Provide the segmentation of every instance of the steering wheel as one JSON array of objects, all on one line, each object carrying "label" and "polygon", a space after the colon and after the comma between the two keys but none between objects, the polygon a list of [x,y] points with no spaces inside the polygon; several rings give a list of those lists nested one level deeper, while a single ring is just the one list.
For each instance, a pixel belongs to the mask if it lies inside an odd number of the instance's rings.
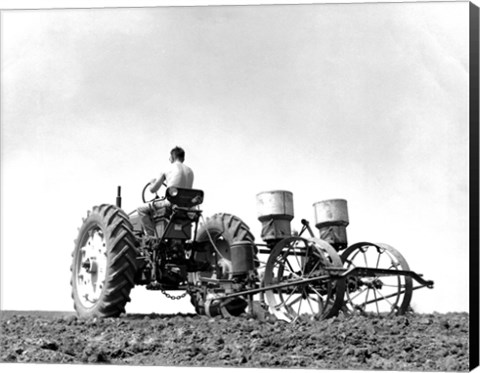
[{"label": "steering wheel", "polygon": [[148,182],[144,187],[142,191],[142,201],[145,203],[153,201],[160,198],[156,192],[154,198],[151,199],[147,201],[145,193],[146,192],[148,187],[150,186],[150,182]]}]

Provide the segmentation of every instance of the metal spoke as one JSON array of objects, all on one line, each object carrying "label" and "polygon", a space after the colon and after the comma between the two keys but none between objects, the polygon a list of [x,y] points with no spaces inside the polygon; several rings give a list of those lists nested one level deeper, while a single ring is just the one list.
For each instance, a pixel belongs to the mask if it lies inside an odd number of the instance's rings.
[{"label": "metal spoke", "polygon": [[[395,306],[387,299],[390,297],[386,297],[378,290],[377,290],[378,292],[384,300],[388,302],[393,308]],[[395,294],[396,295],[399,293]]]},{"label": "metal spoke", "polygon": [[296,303],[300,301],[301,303],[302,295],[299,295],[298,297],[293,300],[293,301],[288,304],[287,305],[285,301],[285,305],[286,307],[290,307],[292,306]]},{"label": "metal spoke", "polygon": [[301,294],[300,298],[299,307],[298,305],[297,315],[300,315],[301,305],[303,300],[303,296]]},{"label": "metal spoke", "polygon": [[[326,309],[325,304],[325,303],[322,297],[319,296],[318,299],[313,298],[314,301],[318,303],[319,314],[324,313],[322,312]],[[326,304],[332,306],[333,304],[333,300],[329,299],[331,300]],[[310,295],[309,298],[312,298]]]},{"label": "metal spoke", "polygon": [[356,298],[366,291],[367,291],[367,288],[366,288],[362,290],[354,296],[350,298],[349,296],[349,299],[350,301],[354,300]]},{"label": "metal spoke", "polygon": [[282,266],[282,274],[284,269],[285,270],[289,272],[289,273],[297,278],[301,278],[301,276],[300,276],[296,273],[295,272],[291,265],[289,261],[287,259],[286,264],[287,264],[289,268]]},{"label": "metal spoke", "polygon": [[301,271],[303,275],[305,273],[306,265],[308,261],[309,255],[309,249],[312,247],[309,245],[307,245],[305,253],[305,256],[303,262],[302,270]]},{"label": "metal spoke", "polygon": [[314,313],[315,315],[315,312],[310,301],[310,295],[308,295],[306,299],[307,299],[308,304],[313,315]]},{"label": "metal spoke", "polygon": [[294,287],[293,289],[288,296],[287,299],[283,300],[283,298],[281,290],[280,289],[279,298],[281,299],[281,303],[275,306],[276,308],[280,308],[283,307],[290,298],[294,293],[296,289]]},{"label": "metal spoke", "polygon": [[321,299],[322,297],[322,295],[310,284],[308,284],[308,287],[312,289],[310,290],[313,290]]},{"label": "metal spoke", "polygon": [[365,298],[365,302],[363,304],[363,309],[365,310],[367,302],[368,302],[368,296],[370,292],[370,286],[369,288],[368,286],[367,291]]},{"label": "metal spoke", "polygon": [[378,252],[377,262],[376,264],[376,268],[379,268],[380,258],[381,258],[381,254],[382,253]]},{"label": "metal spoke", "polygon": [[365,267],[368,267],[368,263],[366,255],[366,252],[368,249],[364,251],[362,251],[362,252],[365,264]]},{"label": "metal spoke", "polygon": [[375,303],[377,311],[377,314],[380,314],[379,307],[379,302],[376,300],[378,299],[376,295],[376,291],[374,290]]},{"label": "metal spoke", "polygon": [[320,261],[317,261],[312,269],[310,270],[309,274],[314,273],[314,272],[321,263]]},{"label": "metal spoke", "polygon": [[283,257],[285,258],[282,258],[282,263],[279,263],[279,266],[284,269],[285,269],[285,264],[287,265],[289,270],[290,270],[290,273],[295,274],[295,272],[290,262],[287,257]]},{"label": "metal spoke", "polygon": [[293,251],[293,253],[297,262],[299,268],[300,267],[301,269],[301,265],[298,259],[297,252],[296,253],[296,248],[294,248]]},{"label": "metal spoke", "polygon": [[357,267],[357,266],[353,264],[355,259],[357,256],[357,255],[361,253],[362,252],[360,249],[358,250],[355,252],[354,251],[354,255],[350,258],[350,264],[351,262],[353,266],[356,267]]}]

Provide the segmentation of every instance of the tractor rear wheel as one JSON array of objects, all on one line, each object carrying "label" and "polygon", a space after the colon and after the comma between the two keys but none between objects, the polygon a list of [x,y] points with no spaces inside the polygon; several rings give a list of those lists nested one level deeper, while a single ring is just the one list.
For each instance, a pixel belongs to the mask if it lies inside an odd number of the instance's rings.
[{"label": "tractor rear wheel", "polygon": [[[218,279],[229,279],[232,275],[232,268],[230,248],[235,242],[246,241],[254,242],[254,237],[249,228],[241,219],[233,215],[225,213],[218,213],[207,219],[206,223],[199,228],[197,239],[199,243],[205,243],[205,247],[204,251],[195,253],[194,260],[202,262],[208,262],[213,269],[205,272],[200,272],[200,276],[205,277],[212,277],[215,272]],[[224,315],[229,314],[233,316],[237,316],[244,312],[248,304],[243,298],[239,297],[230,300],[226,303],[219,306],[218,312]],[[217,313],[217,310],[210,312],[204,308],[209,306],[209,304],[218,304],[205,296],[205,294],[193,293],[191,296],[191,302],[199,314],[208,314],[213,312]]]},{"label": "tractor rear wheel", "polygon": [[135,284],[134,279],[137,268],[135,244],[135,239],[128,216],[120,209],[113,205],[104,204],[93,208],[88,214],[79,230],[72,256],[71,277],[72,296],[75,310],[80,317],[115,317],[124,312],[126,303],[130,301],[129,294]]}]

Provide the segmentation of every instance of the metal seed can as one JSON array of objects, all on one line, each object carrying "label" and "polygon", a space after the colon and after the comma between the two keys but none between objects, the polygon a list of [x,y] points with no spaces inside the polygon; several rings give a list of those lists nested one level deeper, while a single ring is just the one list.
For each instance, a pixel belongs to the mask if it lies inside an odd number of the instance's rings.
[{"label": "metal seed can", "polygon": [[332,199],[330,200],[320,201],[313,204],[314,208],[315,216],[315,226],[318,228],[331,225],[347,226],[349,222],[347,205],[347,201],[343,199]]},{"label": "metal seed can", "polygon": [[294,216],[293,199],[293,195],[290,191],[278,190],[276,191],[269,191],[260,193],[256,195],[257,216],[260,221],[269,220],[274,217],[278,217],[289,220],[292,220]]}]

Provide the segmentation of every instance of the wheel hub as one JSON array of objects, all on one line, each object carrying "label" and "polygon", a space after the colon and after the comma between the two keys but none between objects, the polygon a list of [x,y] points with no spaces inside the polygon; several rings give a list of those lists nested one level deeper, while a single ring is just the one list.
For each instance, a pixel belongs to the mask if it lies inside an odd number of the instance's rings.
[{"label": "wheel hub", "polygon": [[348,289],[351,291],[356,291],[363,286],[370,289],[382,289],[383,283],[381,279],[377,278],[362,278],[355,281],[351,281],[352,287]]},{"label": "wheel hub", "polygon": [[79,255],[77,271],[77,281],[76,281],[79,298],[83,306],[87,308],[93,307],[99,299],[104,286],[106,276],[107,260],[106,242],[103,233],[99,227],[93,227],[88,233],[88,237],[84,245],[79,251]]},{"label": "wheel hub", "polygon": [[98,265],[95,259],[93,258],[87,258],[82,264],[82,268],[85,269],[86,272],[91,274],[96,273],[97,273],[98,269]]}]

